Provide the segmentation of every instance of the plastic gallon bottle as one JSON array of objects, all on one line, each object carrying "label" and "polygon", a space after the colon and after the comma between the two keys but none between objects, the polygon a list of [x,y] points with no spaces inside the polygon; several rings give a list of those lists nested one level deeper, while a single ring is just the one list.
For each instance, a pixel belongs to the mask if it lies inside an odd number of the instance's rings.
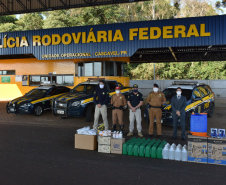
[{"label": "plastic gallon bottle", "polygon": [[162,153],[163,159],[169,159],[169,153],[170,145],[168,142],[163,149]]},{"label": "plastic gallon bottle", "polygon": [[122,139],[123,138],[123,134],[121,130],[119,134],[119,139]]},{"label": "plastic gallon bottle", "polygon": [[176,147],[175,154],[175,160],[180,161],[181,161],[182,157],[182,146],[180,144]]},{"label": "plastic gallon bottle", "polygon": [[186,145],[184,145],[182,149],[182,161],[187,161],[187,152]]},{"label": "plastic gallon bottle", "polygon": [[175,146],[177,145],[173,144],[172,144],[169,150],[169,160],[175,160]]}]

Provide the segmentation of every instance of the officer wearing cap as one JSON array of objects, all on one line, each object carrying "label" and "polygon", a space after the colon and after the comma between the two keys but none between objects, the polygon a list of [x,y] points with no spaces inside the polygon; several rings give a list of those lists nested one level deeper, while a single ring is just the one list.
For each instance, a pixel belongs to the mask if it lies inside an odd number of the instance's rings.
[{"label": "officer wearing cap", "polygon": [[108,126],[107,111],[107,104],[108,104],[110,99],[109,97],[109,93],[105,85],[104,81],[100,81],[99,84],[99,88],[98,86],[94,93],[94,101],[95,107],[94,122],[93,129],[97,130],[98,126],[98,124],[100,113],[102,116],[105,128],[105,130],[108,130]]},{"label": "officer wearing cap", "polygon": [[133,86],[133,92],[129,94],[128,99],[128,105],[130,109],[129,116],[130,121],[129,132],[127,136],[131,136],[133,135],[134,125],[134,120],[136,119],[138,134],[139,137],[143,137],[142,132],[141,134],[142,128],[141,123],[142,119],[141,114],[141,108],[140,108],[143,104],[143,95],[139,92],[138,91],[138,86],[139,85],[135,84]]},{"label": "officer wearing cap", "polygon": [[117,119],[120,126],[120,131],[124,132],[123,131],[124,126],[123,121],[123,107],[126,106],[127,103],[124,95],[122,95],[120,90],[122,89],[120,87],[116,87],[115,90],[116,94],[114,94],[111,98],[111,105],[113,106],[112,111],[112,127],[113,127],[112,131],[116,131],[116,127],[117,121]]},{"label": "officer wearing cap", "polygon": [[157,131],[158,137],[161,137],[162,133],[162,127],[161,123],[162,113],[162,105],[166,100],[164,93],[160,92],[159,90],[159,86],[156,84],[154,84],[153,87],[153,92],[149,93],[149,95],[147,101],[149,109],[149,118],[150,122],[149,129],[149,137],[151,137],[153,136],[154,122],[156,118]]}]

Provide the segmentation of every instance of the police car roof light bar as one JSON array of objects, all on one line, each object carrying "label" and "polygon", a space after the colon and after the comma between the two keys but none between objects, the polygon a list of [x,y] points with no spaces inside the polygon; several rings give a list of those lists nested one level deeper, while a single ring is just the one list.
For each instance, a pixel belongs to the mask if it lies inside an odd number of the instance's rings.
[{"label": "police car roof light bar", "polygon": [[175,81],[171,84],[174,85],[198,85],[198,82],[196,81]]}]

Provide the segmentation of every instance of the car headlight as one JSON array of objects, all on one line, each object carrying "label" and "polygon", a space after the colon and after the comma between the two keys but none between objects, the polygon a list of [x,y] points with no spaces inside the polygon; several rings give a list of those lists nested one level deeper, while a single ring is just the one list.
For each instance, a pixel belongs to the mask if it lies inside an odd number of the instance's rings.
[{"label": "car headlight", "polygon": [[27,107],[31,106],[31,103],[26,103],[20,106],[21,107]]},{"label": "car headlight", "polygon": [[76,101],[72,103],[71,106],[78,106],[82,103],[80,101]]}]

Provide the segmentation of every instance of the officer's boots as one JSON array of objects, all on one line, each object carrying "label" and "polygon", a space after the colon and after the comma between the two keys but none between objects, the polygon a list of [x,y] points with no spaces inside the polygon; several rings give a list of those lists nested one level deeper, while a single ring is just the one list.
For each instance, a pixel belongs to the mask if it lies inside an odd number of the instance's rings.
[{"label": "officer's boots", "polygon": [[123,134],[124,125],[120,125],[120,132],[122,132]]},{"label": "officer's boots", "polygon": [[116,125],[112,125],[112,132],[116,131]]}]

